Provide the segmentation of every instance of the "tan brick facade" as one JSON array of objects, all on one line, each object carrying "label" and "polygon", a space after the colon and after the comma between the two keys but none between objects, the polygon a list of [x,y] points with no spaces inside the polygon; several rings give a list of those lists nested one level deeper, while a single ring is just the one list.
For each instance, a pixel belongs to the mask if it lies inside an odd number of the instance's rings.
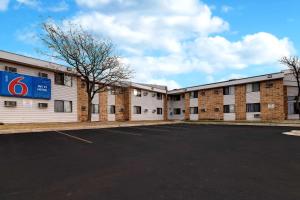
[{"label": "tan brick facade", "polygon": [[131,113],[130,109],[131,95],[131,88],[117,88],[117,90],[115,98],[115,102],[116,114],[115,112],[116,121],[126,121],[130,120]]},{"label": "tan brick facade", "polygon": [[[223,118],[223,88],[213,88],[215,89],[200,90],[199,93],[198,97],[199,113],[199,119],[205,119],[218,120],[222,120]],[[205,109],[205,112],[202,111],[202,109]]]},{"label": "tan brick facade", "polygon": [[189,120],[190,118],[190,93],[188,92],[187,91],[184,95],[184,103],[185,107],[184,105],[185,110],[184,117],[185,120]]},{"label": "tan brick facade", "polygon": [[235,104],[236,120],[246,120],[246,85],[236,85],[235,88]]},{"label": "tan brick facade", "polygon": [[108,93],[107,91],[104,91],[99,93],[99,103],[100,107],[99,112],[100,110],[99,115],[100,115],[99,117],[100,121],[108,121]]},{"label": "tan brick facade", "polygon": [[168,120],[168,99],[166,94],[163,94],[163,102],[164,100],[163,106],[164,104],[163,111],[163,118],[165,121]]},{"label": "tan brick facade", "polygon": [[[261,116],[262,120],[284,120],[285,118],[285,109],[284,96],[285,98],[284,92],[283,81],[284,80],[280,79],[278,80],[274,80],[261,82],[260,85],[260,91],[261,111]],[[274,108],[271,106],[275,106]]]},{"label": "tan brick facade", "polygon": [[88,117],[88,96],[86,91],[86,87],[84,81],[80,80],[82,79],[78,77],[77,80],[77,99],[78,121],[81,122],[87,121]]}]

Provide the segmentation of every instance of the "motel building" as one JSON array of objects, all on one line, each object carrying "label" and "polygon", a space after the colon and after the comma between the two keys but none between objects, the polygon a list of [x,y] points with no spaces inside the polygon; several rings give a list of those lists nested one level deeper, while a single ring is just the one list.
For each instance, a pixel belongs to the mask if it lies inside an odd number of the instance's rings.
[{"label": "motel building", "polygon": [[[190,87],[168,91],[166,86],[127,82],[121,87],[110,89],[95,96],[92,107],[92,121],[128,121],[151,120],[225,120],[229,121],[240,120],[275,120],[298,119],[298,112],[295,108],[295,98],[297,94],[297,84],[289,70],[276,73],[270,74]],[[0,123],[72,122],[87,121],[87,95],[85,91],[85,84],[73,69],[65,66],[0,50]]]}]

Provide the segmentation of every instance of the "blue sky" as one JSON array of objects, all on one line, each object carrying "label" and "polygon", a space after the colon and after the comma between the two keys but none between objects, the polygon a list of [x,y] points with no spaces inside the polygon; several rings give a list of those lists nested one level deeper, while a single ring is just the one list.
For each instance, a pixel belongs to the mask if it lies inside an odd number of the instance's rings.
[{"label": "blue sky", "polygon": [[257,0],[206,0],[202,1],[196,0],[69,0],[62,1],[21,0],[0,0],[0,19],[1,23],[0,44],[0,49],[40,58],[45,57],[37,53],[36,49],[43,48],[37,36],[40,32],[40,24],[50,18],[63,27],[68,21],[79,24],[85,29],[94,33],[97,38],[102,36],[110,38],[117,46],[118,53],[123,57],[123,61],[131,66],[135,72],[134,81],[161,84],[166,84],[171,88],[183,87],[248,76],[280,71],[283,67],[278,64],[278,60],[281,56],[296,55],[300,46],[300,15],[298,10],[300,2],[296,0],[278,0],[274,1],[268,0],[261,1]]}]

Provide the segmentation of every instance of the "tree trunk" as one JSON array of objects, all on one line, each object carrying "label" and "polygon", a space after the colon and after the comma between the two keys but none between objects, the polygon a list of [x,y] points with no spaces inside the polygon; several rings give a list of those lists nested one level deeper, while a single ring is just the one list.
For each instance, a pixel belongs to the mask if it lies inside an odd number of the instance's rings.
[{"label": "tree trunk", "polygon": [[87,122],[91,122],[92,116],[92,101],[91,94],[88,94],[88,115]]}]

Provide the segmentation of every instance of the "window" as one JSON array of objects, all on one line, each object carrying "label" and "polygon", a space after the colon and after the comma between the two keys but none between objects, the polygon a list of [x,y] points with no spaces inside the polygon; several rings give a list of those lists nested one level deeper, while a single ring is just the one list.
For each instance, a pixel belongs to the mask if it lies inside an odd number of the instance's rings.
[{"label": "window", "polygon": [[48,108],[48,103],[38,103],[38,108],[44,109],[42,108]]},{"label": "window", "polygon": [[171,97],[171,101],[180,101],[181,97],[180,95],[172,95]]},{"label": "window", "polygon": [[134,95],[134,96],[139,97],[141,97],[141,90],[139,89],[134,89],[134,93],[133,91]]},{"label": "window", "polygon": [[156,95],[158,100],[162,100],[162,94],[161,93],[157,93]]},{"label": "window", "polygon": [[13,67],[11,67],[5,66],[5,71],[13,73],[17,73],[17,68]]},{"label": "window", "polygon": [[134,106],[134,114],[141,114],[141,106]]},{"label": "window", "polygon": [[99,114],[99,104],[92,104],[92,113],[95,114]]},{"label": "window", "polygon": [[46,73],[39,72],[38,75],[39,77],[44,78],[48,78],[48,74]]},{"label": "window", "polygon": [[162,108],[157,108],[157,115],[162,115]]},{"label": "window", "polygon": [[227,86],[229,87],[224,87],[223,90],[223,94],[226,95],[234,95],[234,86]]},{"label": "window", "polygon": [[63,73],[55,73],[55,84],[59,85],[63,85],[71,87],[72,85],[72,77],[69,75],[67,75]]},{"label": "window", "polygon": [[246,112],[260,112],[260,103],[253,103],[251,104],[246,104]]},{"label": "window", "polygon": [[180,115],[181,113],[181,109],[179,108],[174,108],[174,113],[173,111],[174,115]]},{"label": "window", "polygon": [[17,106],[17,102],[15,101],[4,101],[4,106],[7,107],[16,107]]},{"label": "window", "polygon": [[272,81],[268,81],[267,80],[266,85],[265,87],[268,88],[272,88],[274,84],[273,83]]},{"label": "window", "polygon": [[71,113],[72,111],[72,101],[71,101],[55,100],[54,103],[54,108],[55,112],[60,112]]},{"label": "window", "polygon": [[190,107],[190,114],[198,114],[198,107]]},{"label": "window", "polygon": [[224,105],[224,113],[234,113],[235,111],[235,105]]},{"label": "window", "polygon": [[115,105],[110,105],[109,108],[108,113],[111,114],[115,114]]},{"label": "window", "polygon": [[259,82],[255,83],[247,84],[246,88],[247,86],[247,93],[252,92],[259,92],[260,90],[260,83]]},{"label": "window", "polygon": [[198,98],[198,91],[193,91],[191,92],[190,93],[190,98]]}]

